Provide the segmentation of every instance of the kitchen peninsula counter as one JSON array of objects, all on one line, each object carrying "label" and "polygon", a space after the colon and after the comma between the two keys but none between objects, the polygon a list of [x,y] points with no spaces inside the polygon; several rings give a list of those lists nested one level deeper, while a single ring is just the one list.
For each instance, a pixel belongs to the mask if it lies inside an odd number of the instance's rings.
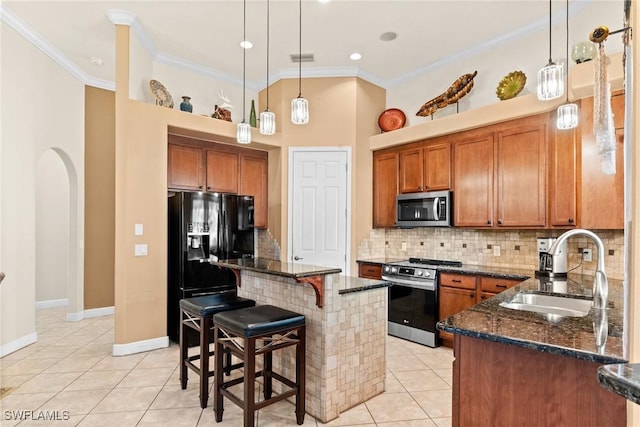
[{"label": "kitchen peninsula counter", "polygon": [[[564,317],[510,309],[499,304],[511,301],[516,294],[523,292],[592,298],[593,277],[570,274],[567,281],[530,279],[487,300],[438,323],[438,330],[454,333],[453,400],[453,426],[572,425],[593,425],[626,426],[626,400],[607,391],[598,384],[597,369],[603,364],[624,363],[623,284],[620,280],[609,279],[609,296],[606,310],[602,312],[592,308],[585,317]],[[606,337],[601,343],[597,336]]]},{"label": "kitchen peninsula counter", "polygon": [[[324,423],[336,418],[343,412],[383,392],[386,373],[387,285],[384,281],[342,276],[341,269],[299,264],[261,258],[247,259],[210,261],[215,265],[232,269],[238,279],[238,295],[255,300],[258,305],[270,304],[305,315],[307,331],[306,336],[307,359],[306,370],[306,412]],[[294,377],[293,367],[289,360],[288,348],[274,354],[274,367],[281,370],[286,376]]]}]

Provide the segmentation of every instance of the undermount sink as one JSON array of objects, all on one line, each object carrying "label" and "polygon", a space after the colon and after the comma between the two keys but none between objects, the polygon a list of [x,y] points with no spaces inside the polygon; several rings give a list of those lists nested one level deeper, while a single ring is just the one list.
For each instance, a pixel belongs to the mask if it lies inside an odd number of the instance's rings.
[{"label": "undermount sink", "polygon": [[586,299],[530,293],[517,293],[511,301],[500,302],[500,305],[507,308],[561,316],[574,317],[582,317],[587,315],[593,304],[592,300]]}]

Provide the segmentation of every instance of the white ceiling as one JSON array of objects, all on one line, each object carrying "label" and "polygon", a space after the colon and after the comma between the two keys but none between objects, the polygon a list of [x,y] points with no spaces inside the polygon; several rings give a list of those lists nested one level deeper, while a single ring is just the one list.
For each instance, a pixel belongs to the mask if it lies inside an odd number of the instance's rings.
[{"label": "white ceiling", "polygon": [[[315,62],[302,64],[303,76],[358,75],[387,88],[443,63],[474,54],[482,46],[502,47],[516,45],[519,38],[535,34],[545,47],[549,42],[549,2],[542,0],[477,1],[443,0],[384,1],[338,0],[322,3],[315,0],[302,0],[302,53],[314,53]],[[242,0],[177,1],[2,1],[2,16],[5,21],[17,22],[25,29],[48,42],[73,64],[95,79],[114,82],[115,32],[107,11],[126,11],[135,15],[132,31],[157,60],[202,71],[236,83],[242,79]],[[291,62],[290,55],[298,52],[298,0],[271,0],[271,41],[269,79],[297,76],[298,66]],[[592,29],[603,24],[613,26],[612,30],[622,27],[623,0],[570,0],[570,42],[585,40]],[[247,37],[255,46],[246,53],[247,86],[263,88],[266,80],[266,0],[247,0]],[[566,1],[553,0],[554,45],[564,46]],[[390,31],[398,33],[397,39],[389,42],[380,41],[380,34]],[[363,58],[356,62],[349,59],[349,54],[358,51]],[[563,48],[553,53],[554,59],[567,57]],[[100,67],[91,63],[90,57],[102,58]],[[540,67],[546,63],[547,58],[540,58]]]}]

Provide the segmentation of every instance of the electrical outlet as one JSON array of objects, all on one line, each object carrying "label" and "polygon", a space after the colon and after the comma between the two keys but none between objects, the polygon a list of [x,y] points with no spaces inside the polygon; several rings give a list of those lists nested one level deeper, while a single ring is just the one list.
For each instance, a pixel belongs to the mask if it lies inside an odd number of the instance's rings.
[{"label": "electrical outlet", "polygon": [[586,262],[591,262],[592,260],[592,250],[590,249],[583,249],[583,253],[582,251],[583,256],[583,260]]},{"label": "electrical outlet", "polygon": [[496,245],[494,245],[493,248],[493,255],[496,256],[500,256],[501,254],[501,250],[500,246]]},{"label": "electrical outlet", "polygon": [[402,241],[401,243],[401,247],[402,251],[406,251],[407,249],[407,243],[406,241]]},{"label": "electrical outlet", "polygon": [[147,244],[135,244],[135,248],[134,253],[135,251],[135,256],[147,256],[148,254],[148,248]]}]

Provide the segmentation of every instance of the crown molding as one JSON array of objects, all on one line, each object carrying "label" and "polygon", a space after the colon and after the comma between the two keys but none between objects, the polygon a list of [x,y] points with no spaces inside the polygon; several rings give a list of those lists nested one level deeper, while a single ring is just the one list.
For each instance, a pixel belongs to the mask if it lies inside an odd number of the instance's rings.
[{"label": "crown molding", "polygon": [[23,21],[8,8],[4,4],[0,3],[0,18],[20,35],[39,49],[61,67],[85,85],[93,86],[104,89],[115,91],[115,82],[108,81],[91,77],[56,48],[46,39]]}]

